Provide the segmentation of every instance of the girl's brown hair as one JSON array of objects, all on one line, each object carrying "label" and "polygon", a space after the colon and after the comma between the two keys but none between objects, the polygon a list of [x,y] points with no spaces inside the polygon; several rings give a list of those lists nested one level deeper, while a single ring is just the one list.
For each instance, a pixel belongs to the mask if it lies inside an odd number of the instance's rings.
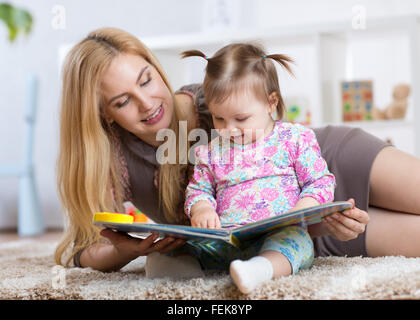
[{"label": "girl's brown hair", "polygon": [[193,50],[185,51],[181,54],[182,58],[194,56],[199,56],[205,58],[208,62],[206,69],[206,73],[203,84],[203,89],[207,104],[216,103],[221,103],[233,93],[237,93],[244,89],[251,90],[264,102],[268,101],[269,97],[273,92],[276,93],[278,99],[277,110],[278,119],[282,119],[285,108],[281,94],[277,72],[275,66],[271,60],[276,61],[291,74],[294,75],[289,64],[295,62],[289,57],[282,54],[273,54],[267,55],[263,48],[259,45],[247,43],[235,43],[226,46],[216,52],[211,58],[207,57],[204,53],[198,50]]}]

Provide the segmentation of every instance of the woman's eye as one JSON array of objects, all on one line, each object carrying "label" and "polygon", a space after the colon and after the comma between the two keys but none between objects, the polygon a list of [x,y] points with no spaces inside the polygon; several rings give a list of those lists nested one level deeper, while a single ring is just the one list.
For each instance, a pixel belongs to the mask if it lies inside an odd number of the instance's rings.
[{"label": "woman's eye", "polygon": [[249,118],[244,118],[240,119],[235,119],[239,122],[243,122],[247,120]]},{"label": "woman's eye", "polygon": [[219,121],[223,121],[223,118],[221,118],[215,117],[215,120]]},{"label": "woman's eye", "polygon": [[119,109],[120,108],[124,106],[129,102],[129,98],[128,98],[121,103],[118,102],[116,105]]},{"label": "woman's eye", "polygon": [[140,86],[145,86],[146,85],[152,80],[151,77],[148,77],[147,80],[141,83],[140,82]]}]

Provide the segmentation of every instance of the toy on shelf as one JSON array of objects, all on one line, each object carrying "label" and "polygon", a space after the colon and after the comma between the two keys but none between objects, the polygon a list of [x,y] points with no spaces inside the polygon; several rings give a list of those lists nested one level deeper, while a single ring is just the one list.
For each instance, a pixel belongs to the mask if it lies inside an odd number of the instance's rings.
[{"label": "toy on shelf", "polygon": [[373,92],[373,88],[372,81],[367,80],[365,81],[344,81],[341,83],[342,95],[343,117],[343,121],[353,121],[372,120]]},{"label": "toy on shelf", "polygon": [[304,125],[311,125],[311,113],[309,107],[309,102],[305,97],[297,96],[295,97],[286,97],[284,100],[286,109],[285,112],[284,120],[288,122],[294,123],[298,123]]},{"label": "toy on shelf", "polygon": [[405,84],[399,84],[394,87],[392,96],[393,100],[384,110],[374,107],[372,113],[373,119],[377,120],[392,119],[403,119],[405,116],[408,104],[408,98],[410,94],[411,89],[409,85]]}]

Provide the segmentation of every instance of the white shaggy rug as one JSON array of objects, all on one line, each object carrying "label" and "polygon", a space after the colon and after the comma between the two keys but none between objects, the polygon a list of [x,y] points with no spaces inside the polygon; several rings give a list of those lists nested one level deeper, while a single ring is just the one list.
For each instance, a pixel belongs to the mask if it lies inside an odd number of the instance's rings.
[{"label": "white shaggy rug", "polygon": [[0,244],[0,299],[147,299],[151,300],[164,299],[197,300],[204,299],[220,300],[245,299],[263,300],[280,299],[363,299],[420,299],[420,258],[391,257],[373,258],[352,258],[338,257],[316,258],[311,269],[300,272],[296,275],[272,280],[259,287],[250,295],[243,295],[235,287],[227,273],[207,273],[204,277],[185,280],[157,279],[146,279],[144,269],[145,258],[141,257],[127,265],[120,272],[104,273],[87,268],[74,268],[66,269],[54,265],[53,254],[56,244],[52,242],[28,240],[20,240]]}]

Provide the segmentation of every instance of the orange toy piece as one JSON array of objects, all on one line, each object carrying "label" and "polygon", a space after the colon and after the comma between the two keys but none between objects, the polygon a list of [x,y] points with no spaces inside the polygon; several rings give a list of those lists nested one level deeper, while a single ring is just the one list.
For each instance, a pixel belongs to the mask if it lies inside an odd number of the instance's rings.
[{"label": "orange toy piece", "polygon": [[146,223],[148,222],[148,218],[142,213],[138,214],[137,213],[134,217],[134,221],[132,222],[137,223]]},{"label": "orange toy piece", "polygon": [[147,223],[148,221],[148,219],[146,215],[136,208],[132,207],[129,207],[127,210],[127,214],[131,215],[133,218],[133,222],[136,223]]}]

